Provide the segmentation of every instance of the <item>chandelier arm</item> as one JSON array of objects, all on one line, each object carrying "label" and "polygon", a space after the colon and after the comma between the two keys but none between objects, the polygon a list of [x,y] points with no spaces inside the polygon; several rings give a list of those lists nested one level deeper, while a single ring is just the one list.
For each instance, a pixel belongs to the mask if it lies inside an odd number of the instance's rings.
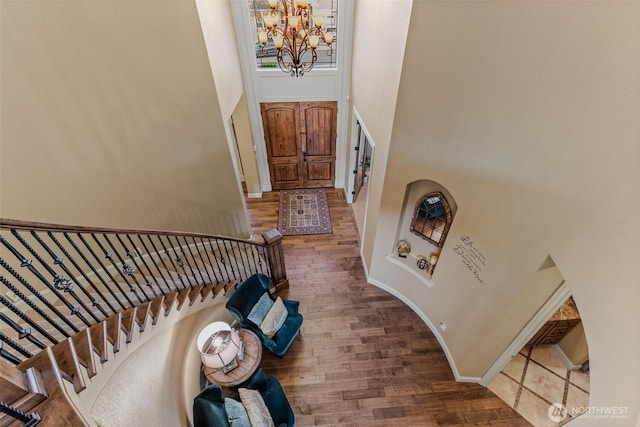
[{"label": "chandelier arm", "polygon": [[[270,20],[268,24],[267,37],[273,40],[277,35],[279,43],[282,38],[281,46],[277,50],[276,58],[279,68],[293,76],[301,76],[312,69],[317,60],[317,53],[316,48],[321,40],[328,46],[327,55],[331,56],[333,51],[333,45],[326,42],[325,32],[321,30],[322,21],[316,22],[316,18],[311,22],[311,12],[308,8],[308,2],[301,2],[299,7],[291,0],[290,6],[287,0],[281,0],[282,7],[276,11],[277,3],[270,0],[271,11]],[[303,62],[303,56],[308,55],[309,49],[311,57],[309,62]],[[284,21],[284,27],[277,27],[279,21]],[[278,21],[274,21],[275,13],[279,14]],[[296,25],[289,25],[295,20]],[[299,32],[298,28],[303,28]]]},{"label": "chandelier arm", "polygon": [[284,72],[288,73],[293,76],[294,75],[292,63],[285,64],[281,50],[279,50],[277,54],[277,62],[280,69]]}]

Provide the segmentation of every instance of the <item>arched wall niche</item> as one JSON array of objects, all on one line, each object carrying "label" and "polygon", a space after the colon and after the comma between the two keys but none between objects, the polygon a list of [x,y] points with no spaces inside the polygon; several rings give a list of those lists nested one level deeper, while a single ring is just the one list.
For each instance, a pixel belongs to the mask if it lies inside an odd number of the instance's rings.
[{"label": "arched wall niche", "polygon": [[392,250],[396,252],[398,240],[406,240],[410,243],[412,253],[424,255],[428,257],[431,253],[439,254],[443,244],[439,246],[415,234],[411,230],[412,221],[417,205],[427,194],[440,192],[445,198],[449,206],[451,214],[451,222],[454,221],[458,208],[454,198],[448,190],[439,183],[432,180],[423,179],[414,181],[410,183],[406,186],[402,212],[396,233],[396,240],[393,244]]}]

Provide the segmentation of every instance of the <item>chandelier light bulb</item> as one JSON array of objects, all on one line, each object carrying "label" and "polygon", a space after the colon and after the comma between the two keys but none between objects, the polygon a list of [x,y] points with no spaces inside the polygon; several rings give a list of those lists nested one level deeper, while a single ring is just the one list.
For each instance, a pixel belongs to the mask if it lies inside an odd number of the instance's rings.
[{"label": "chandelier light bulb", "polygon": [[334,33],[332,32],[328,32],[324,34],[324,39],[327,44],[327,45],[331,45],[331,44],[333,41],[334,37]]},{"label": "chandelier light bulb", "polygon": [[281,35],[274,35],[273,37],[274,45],[277,49],[281,49],[283,46],[283,36]]},{"label": "chandelier light bulb", "polygon": [[315,15],[312,15],[313,21],[316,28],[320,29],[323,27],[324,23],[324,15],[317,14],[313,14]]}]

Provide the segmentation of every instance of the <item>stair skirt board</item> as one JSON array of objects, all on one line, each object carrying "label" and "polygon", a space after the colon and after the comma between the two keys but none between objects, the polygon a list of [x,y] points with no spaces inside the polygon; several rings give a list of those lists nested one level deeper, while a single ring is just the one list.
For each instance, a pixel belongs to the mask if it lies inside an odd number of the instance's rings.
[{"label": "stair skirt board", "polygon": [[[98,355],[93,353],[97,375],[88,378],[86,370],[81,368],[86,389],[76,394],[72,383],[63,381],[68,396],[73,404],[84,417],[89,425],[135,425],[129,422],[121,423],[123,416],[133,416],[141,410],[123,411],[125,407],[133,405],[144,409],[150,389],[166,390],[169,383],[173,388],[176,376],[183,379],[183,390],[184,398],[177,401],[167,399],[167,405],[171,402],[182,407],[190,417],[192,399],[199,392],[199,355],[193,343],[201,328],[214,320],[232,320],[224,305],[227,298],[221,291],[214,297],[192,305],[184,304],[179,311],[174,304],[169,316],[160,316],[155,326],[148,318],[146,330],[142,332],[135,328],[130,342],[125,343],[125,332],[120,332],[120,351],[114,353],[112,344],[107,346],[106,362],[101,363]],[[142,377],[138,376],[122,375],[132,368],[127,366],[130,361],[135,361],[134,355],[148,344],[152,346],[164,334],[171,334],[174,346],[163,351],[155,347],[151,351],[166,355],[166,360],[161,357],[155,358],[161,361],[170,362],[170,366],[159,367],[165,377],[158,378],[154,373],[156,369],[137,370],[146,374]],[[126,390],[126,392],[108,392],[114,389]],[[184,415],[180,413],[180,419],[184,419]],[[157,401],[152,404],[157,408]]]}]

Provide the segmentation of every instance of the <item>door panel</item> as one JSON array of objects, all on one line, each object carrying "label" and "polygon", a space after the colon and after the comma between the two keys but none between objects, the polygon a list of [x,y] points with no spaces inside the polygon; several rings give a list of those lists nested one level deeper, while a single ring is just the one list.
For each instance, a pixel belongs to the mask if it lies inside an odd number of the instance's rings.
[{"label": "door panel", "polygon": [[337,102],[291,103],[269,103],[261,104],[261,108],[271,181],[273,190],[292,188],[319,187],[333,187],[335,178],[335,155],[337,112]]},{"label": "door panel", "polygon": [[299,131],[300,125],[298,103],[273,103],[271,104],[261,104],[265,141],[270,169],[270,176],[273,189],[298,188],[303,186],[303,177],[301,165],[302,161],[301,139]]},{"label": "door panel", "polygon": [[306,165],[307,187],[322,187],[327,185],[321,185],[326,181],[333,181],[333,163],[329,162],[315,162],[311,163],[307,162]]},{"label": "door panel", "polygon": [[337,108],[337,102],[316,102],[312,103],[300,103],[300,116],[304,131],[303,162],[307,164],[305,176],[305,187],[330,187],[334,186]]},{"label": "door panel", "polygon": [[281,184],[293,184],[297,185],[300,176],[299,165],[296,163],[291,163],[289,164],[274,164],[272,170],[273,168],[273,180]]}]

